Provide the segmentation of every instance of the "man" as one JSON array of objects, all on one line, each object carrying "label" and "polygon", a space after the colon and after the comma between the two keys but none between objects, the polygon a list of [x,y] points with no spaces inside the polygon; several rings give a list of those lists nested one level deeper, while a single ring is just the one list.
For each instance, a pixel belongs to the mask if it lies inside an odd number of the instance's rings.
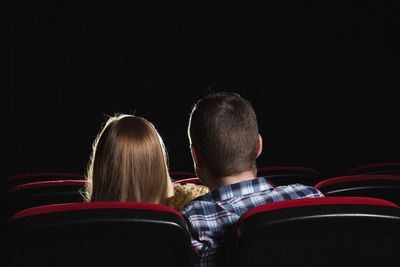
[{"label": "man", "polygon": [[324,196],[314,188],[298,184],[274,188],[265,177],[256,178],[256,158],[262,153],[262,139],[258,132],[258,127],[255,113],[250,103],[237,94],[228,92],[219,92],[209,94],[197,102],[191,113],[188,130],[192,156],[196,172],[200,180],[211,189],[209,193],[197,198],[182,210],[182,214],[187,218],[192,238],[192,244],[195,255],[195,263],[199,266],[211,266],[216,265],[221,247],[226,234],[243,213],[252,208],[266,203],[299,198]]}]

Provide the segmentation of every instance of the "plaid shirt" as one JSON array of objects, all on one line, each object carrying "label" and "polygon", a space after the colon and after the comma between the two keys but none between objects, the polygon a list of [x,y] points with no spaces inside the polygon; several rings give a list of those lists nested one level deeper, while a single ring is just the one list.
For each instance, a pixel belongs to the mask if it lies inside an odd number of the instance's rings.
[{"label": "plaid shirt", "polygon": [[249,180],[234,184],[224,186],[210,192],[193,200],[189,205],[185,207],[181,213],[187,218],[191,234],[196,266],[215,266],[217,258],[216,254],[224,239],[226,234],[230,229],[233,224],[239,220],[240,216],[250,209],[257,206],[267,203],[300,198],[313,197],[323,197],[323,194],[315,188],[299,184],[284,186],[274,187],[263,177],[255,179]]}]

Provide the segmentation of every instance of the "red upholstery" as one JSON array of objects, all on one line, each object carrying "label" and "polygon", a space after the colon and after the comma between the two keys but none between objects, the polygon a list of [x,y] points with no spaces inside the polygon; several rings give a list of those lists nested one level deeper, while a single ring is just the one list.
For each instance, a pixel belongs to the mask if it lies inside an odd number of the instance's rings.
[{"label": "red upholstery", "polygon": [[89,203],[77,203],[55,204],[42,206],[31,208],[21,211],[17,213],[11,218],[9,222],[26,217],[42,214],[52,213],[57,212],[62,212],[76,210],[101,209],[126,209],[145,210],[164,211],[169,212],[182,217],[180,213],[173,209],[163,205],[158,204],[146,203],[124,202],[91,202]]},{"label": "red upholstery", "polygon": [[85,178],[81,175],[76,173],[57,173],[49,172],[47,173],[29,173],[21,174],[5,178],[0,184],[1,191],[5,192],[16,186],[27,183],[38,182],[42,181],[65,180],[82,180]]},{"label": "red upholstery", "polygon": [[75,173],[60,173],[56,172],[58,173],[26,173],[8,177],[5,180],[7,181],[21,178],[32,177],[64,177],[79,178],[83,178],[83,176],[79,174]]},{"label": "red upholstery", "polygon": [[79,203],[57,204],[36,207],[24,210],[16,214],[6,223],[5,240],[7,251],[4,258],[7,266],[56,266],[63,267],[74,266],[78,267],[95,266],[168,266],[186,267],[193,265],[190,237],[185,220],[177,211],[161,204],[125,202],[93,202],[89,203]]},{"label": "red upholstery", "polygon": [[311,186],[320,181],[320,173],[314,169],[302,166],[271,166],[267,167],[257,167],[257,176],[263,176],[267,177],[269,181],[273,183],[276,186],[293,184],[298,183]]},{"label": "red upholstery", "polygon": [[188,183],[197,184],[202,184],[201,180],[199,178],[195,177],[194,178],[190,178],[182,179],[174,181],[174,183],[178,183],[183,185]]},{"label": "red upholstery", "polygon": [[193,172],[177,171],[171,171],[170,173],[170,177],[174,179],[187,178],[191,177],[195,177],[197,175]]},{"label": "red upholstery", "polygon": [[385,163],[376,163],[361,165],[353,168],[348,171],[347,174],[349,175],[362,171],[366,171],[366,172],[370,171],[374,171],[374,169],[381,169],[383,170],[387,168],[388,169],[394,168],[399,169],[400,167],[400,162],[387,162]]},{"label": "red upholstery", "polygon": [[371,175],[365,174],[367,175],[361,175],[343,176],[331,178],[321,181],[314,186],[318,189],[324,186],[326,186],[334,184],[350,182],[361,181],[370,181],[374,180],[381,181],[387,180],[388,181],[399,181],[400,183],[400,176],[398,175],[375,175],[369,174]]},{"label": "red upholstery", "polygon": [[1,220],[8,220],[13,215],[20,211],[30,208],[40,206],[53,204],[70,203],[80,203],[84,201],[84,196],[82,192],[86,182],[85,180],[56,180],[52,181],[48,181],[32,182],[16,185],[5,192],[2,200],[3,206],[0,216]]},{"label": "red upholstery", "polygon": [[86,180],[57,180],[53,181],[44,181],[28,183],[16,186],[12,188],[9,192],[15,192],[17,191],[30,189],[42,187],[62,186],[84,186],[86,182]]},{"label": "red upholstery", "polygon": [[280,171],[298,171],[314,173],[314,174],[319,175],[320,173],[314,169],[302,166],[271,166],[269,167],[258,167],[257,170],[259,172],[265,172],[269,171],[273,172]]},{"label": "red upholstery", "polygon": [[243,215],[240,220],[243,220],[255,214],[262,212],[267,212],[282,209],[294,208],[302,206],[327,205],[349,204],[360,205],[368,205],[383,206],[398,207],[397,205],[389,201],[384,200],[375,198],[361,197],[321,197],[319,198],[306,198],[291,200],[282,201],[270,203],[254,208],[250,210]]},{"label": "red upholstery", "polygon": [[380,199],[363,197],[322,197],[320,198],[307,198],[268,203],[250,210],[241,217],[231,230],[231,235],[226,242],[223,261],[226,266],[234,267],[247,266],[323,266],[327,265],[334,266],[398,266],[398,250],[400,246],[400,208],[392,202]]}]

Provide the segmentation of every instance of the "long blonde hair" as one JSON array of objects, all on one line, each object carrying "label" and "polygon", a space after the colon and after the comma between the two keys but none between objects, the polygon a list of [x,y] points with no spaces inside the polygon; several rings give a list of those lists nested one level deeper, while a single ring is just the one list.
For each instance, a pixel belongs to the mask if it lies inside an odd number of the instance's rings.
[{"label": "long blonde hair", "polygon": [[166,198],[171,196],[172,186],[170,177],[168,171],[168,162],[166,150],[162,140],[152,123],[143,118],[131,115],[126,115],[122,114],[114,117],[110,117],[94,141],[91,155],[87,170],[87,185],[85,189],[85,197],[87,201],[125,201],[142,202],[163,203]]}]

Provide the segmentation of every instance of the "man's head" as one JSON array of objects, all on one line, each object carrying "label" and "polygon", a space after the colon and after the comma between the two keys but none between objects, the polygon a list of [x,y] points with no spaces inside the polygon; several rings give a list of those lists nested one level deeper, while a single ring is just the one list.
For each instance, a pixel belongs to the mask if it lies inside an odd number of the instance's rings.
[{"label": "man's head", "polygon": [[261,152],[261,139],[258,133],[258,127],[255,112],[250,103],[239,95],[235,93],[227,92],[217,92],[208,94],[197,102],[192,111],[190,117],[188,131],[189,139],[191,146],[193,159],[199,171],[206,170],[209,175],[216,179],[223,177],[232,176],[248,171],[255,172],[256,168],[255,163],[256,159]]}]

